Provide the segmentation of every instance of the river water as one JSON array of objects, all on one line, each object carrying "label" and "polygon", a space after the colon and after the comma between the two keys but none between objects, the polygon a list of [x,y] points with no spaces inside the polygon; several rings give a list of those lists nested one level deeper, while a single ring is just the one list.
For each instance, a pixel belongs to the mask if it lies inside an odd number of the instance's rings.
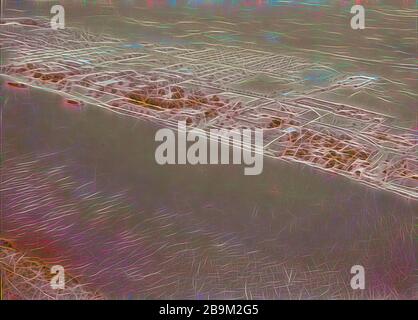
[{"label": "river water", "polygon": [[[393,194],[363,186],[342,177],[323,173],[303,165],[265,159],[263,173],[258,176],[245,176],[241,165],[161,166],[155,163],[154,154],[157,144],[154,139],[157,126],[148,122],[117,115],[90,105],[77,108],[65,104],[59,96],[33,89],[12,89],[2,82],[1,130],[2,137],[2,236],[14,240],[18,247],[51,263],[59,263],[91,287],[102,291],[106,296],[125,299],[162,298],[188,298],[195,299],[218,298],[383,298],[414,297],[416,288],[413,274],[416,267],[414,224],[418,204]],[[389,103],[386,111],[397,115],[400,123],[410,127],[414,125],[413,101],[405,94],[405,109]],[[353,265],[363,265],[366,271],[366,291],[355,291],[350,288],[350,270]],[[401,71],[403,86],[412,87],[417,83],[410,79],[411,71],[382,70],[391,76]],[[105,23],[99,27],[90,22],[93,29],[107,28]],[[84,14],[88,16],[95,8],[87,8]],[[162,13],[155,10],[148,14],[158,16]]]}]

